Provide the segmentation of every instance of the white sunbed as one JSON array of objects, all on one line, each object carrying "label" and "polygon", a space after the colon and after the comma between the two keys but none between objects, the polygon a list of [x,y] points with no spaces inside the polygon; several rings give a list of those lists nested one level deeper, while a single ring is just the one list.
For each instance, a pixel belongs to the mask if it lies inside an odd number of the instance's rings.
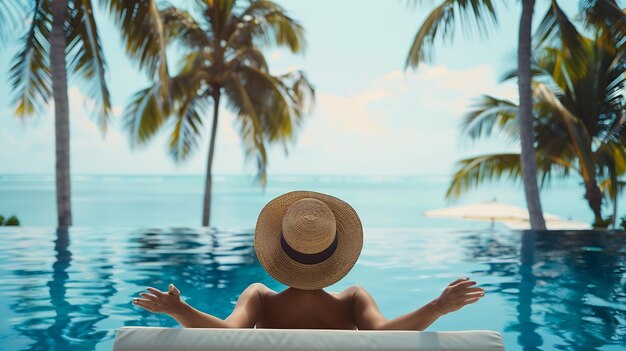
[{"label": "white sunbed", "polygon": [[353,351],[368,350],[403,351],[503,351],[504,347],[500,333],[492,331],[424,332],[404,331],[370,331],[271,329],[215,329],[187,328],[183,329],[143,327],[125,327],[118,330],[113,349],[115,351],[163,351],[167,350],[188,351],[246,351],[257,350],[261,351],[300,350],[314,351],[323,350]]}]

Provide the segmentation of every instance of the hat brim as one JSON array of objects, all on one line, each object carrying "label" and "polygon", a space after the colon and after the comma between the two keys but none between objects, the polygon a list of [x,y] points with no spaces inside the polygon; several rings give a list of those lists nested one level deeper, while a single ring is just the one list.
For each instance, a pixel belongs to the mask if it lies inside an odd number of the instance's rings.
[{"label": "hat brim", "polygon": [[[363,245],[363,230],[361,222],[355,210],[347,203],[337,198],[325,194],[308,191],[294,191],[280,196],[270,201],[262,210],[257,221],[254,238],[255,251],[262,266],[276,280],[288,286],[300,289],[309,290],[321,289],[339,281],[350,271],[358,259]],[[291,259],[282,249],[280,242],[283,216],[291,204],[303,198],[313,198],[323,201],[331,210],[335,216],[338,240],[337,247],[332,256],[320,263],[314,264],[304,264]]]}]

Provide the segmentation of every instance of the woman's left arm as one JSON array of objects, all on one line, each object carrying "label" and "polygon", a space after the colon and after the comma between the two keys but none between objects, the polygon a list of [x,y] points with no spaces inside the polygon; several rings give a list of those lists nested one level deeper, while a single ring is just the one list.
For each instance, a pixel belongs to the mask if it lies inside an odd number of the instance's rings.
[{"label": "woman's left arm", "polygon": [[361,288],[357,288],[354,296],[355,316],[355,322],[358,329],[367,330],[414,330],[421,331],[425,329],[440,317],[446,314],[457,310],[466,305],[476,302],[485,295],[483,288],[471,287],[477,283],[466,278],[461,278],[449,284],[444,290],[439,297],[417,310],[391,320],[386,319],[379,310],[374,300],[368,292]]}]

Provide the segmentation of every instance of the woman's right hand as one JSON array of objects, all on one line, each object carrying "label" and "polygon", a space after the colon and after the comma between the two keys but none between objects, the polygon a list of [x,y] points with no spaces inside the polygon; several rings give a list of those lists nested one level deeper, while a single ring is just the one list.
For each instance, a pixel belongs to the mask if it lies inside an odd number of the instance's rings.
[{"label": "woman's right hand", "polygon": [[171,283],[168,288],[168,292],[162,292],[157,289],[150,287],[146,289],[150,292],[149,293],[145,292],[138,294],[143,298],[134,298],[132,303],[154,313],[160,313],[173,314],[180,310],[184,303],[180,299],[181,292]]},{"label": "woman's right hand", "polygon": [[472,287],[477,283],[466,278],[461,278],[454,281],[447,286],[438,298],[432,301],[431,304],[443,315],[458,310],[466,305],[477,302],[479,300],[484,296],[484,289],[477,287]]}]

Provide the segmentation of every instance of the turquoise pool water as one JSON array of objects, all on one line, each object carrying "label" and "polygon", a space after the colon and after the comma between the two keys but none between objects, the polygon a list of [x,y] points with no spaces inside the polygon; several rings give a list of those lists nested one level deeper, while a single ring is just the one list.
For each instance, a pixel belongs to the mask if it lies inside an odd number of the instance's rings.
[{"label": "turquoise pool water", "polygon": [[[370,291],[387,317],[395,317],[419,307],[434,298],[449,281],[461,276],[468,276],[478,281],[487,291],[483,301],[437,320],[428,330],[492,329],[502,333],[508,350],[624,350],[626,338],[626,235],[622,233],[567,232],[541,233],[457,231],[438,229],[367,229],[364,250],[356,266],[344,279],[328,290],[339,290],[356,283]],[[170,282],[177,285],[188,302],[200,309],[221,317],[226,317],[242,289],[254,282],[261,282],[274,289],[283,289],[265,273],[255,259],[251,232],[183,229],[147,229],[143,230],[103,229],[72,229],[68,232],[28,228],[1,228],[0,233],[0,314],[5,319],[0,325],[0,350],[111,350],[116,327],[132,325],[153,326],[177,326],[168,316],[152,314],[131,305],[131,298],[148,286],[164,287]]]}]

